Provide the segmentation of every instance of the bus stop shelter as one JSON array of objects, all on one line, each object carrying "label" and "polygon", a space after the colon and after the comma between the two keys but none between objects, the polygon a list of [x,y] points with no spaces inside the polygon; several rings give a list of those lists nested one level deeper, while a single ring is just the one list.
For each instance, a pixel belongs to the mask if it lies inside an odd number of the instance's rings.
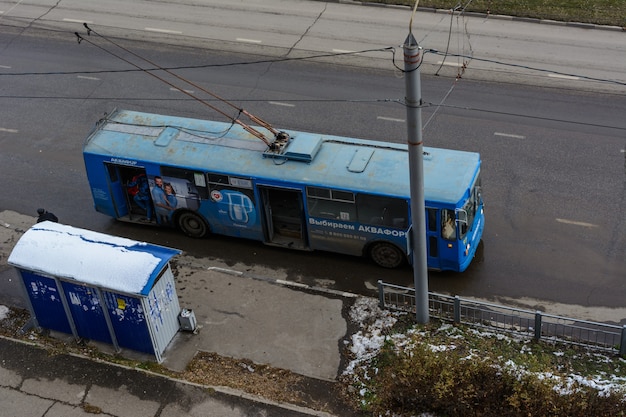
[{"label": "bus stop shelter", "polygon": [[162,354],[180,328],[178,317],[181,311],[175,288],[173,273],[170,266],[170,259],[181,252],[179,250],[108,235],[52,222],[46,221],[32,226],[20,239],[9,256],[8,263],[17,268],[22,281],[30,311],[36,326],[73,335],[77,339],[87,339],[113,344],[117,352],[124,348],[155,355],[157,362],[163,362]]}]

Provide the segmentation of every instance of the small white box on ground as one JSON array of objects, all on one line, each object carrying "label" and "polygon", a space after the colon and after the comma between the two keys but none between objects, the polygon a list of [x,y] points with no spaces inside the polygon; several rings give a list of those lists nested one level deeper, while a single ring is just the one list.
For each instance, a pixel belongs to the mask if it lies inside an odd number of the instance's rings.
[{"label": "small white box on ground", "polygon": [[196,328],[196,322],[195,313],[190,309],[182,309],[179,315],[179,323],[182,330],[194,332]]}]

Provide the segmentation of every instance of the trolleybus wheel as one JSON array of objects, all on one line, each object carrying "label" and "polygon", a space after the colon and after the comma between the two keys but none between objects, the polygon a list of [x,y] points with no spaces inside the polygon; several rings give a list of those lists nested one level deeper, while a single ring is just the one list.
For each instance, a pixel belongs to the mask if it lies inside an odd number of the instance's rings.
[{"label": "trolleybus wheel", "polygon": [[396,268],[402,265],[405,260],[404,254],[393,244],[385,242],[380,242],[372,245],[369,251],[370,258],[378,265],[385,268]]},{"label": "trolleybus wheel", "polygon": [[209,232],[209,228],[207,224],[198,214],[189,211],[181,213],[178,217],[177,222],[178,226],[183,233],[190,237],[197,238],[201,238],[206,236]]}]

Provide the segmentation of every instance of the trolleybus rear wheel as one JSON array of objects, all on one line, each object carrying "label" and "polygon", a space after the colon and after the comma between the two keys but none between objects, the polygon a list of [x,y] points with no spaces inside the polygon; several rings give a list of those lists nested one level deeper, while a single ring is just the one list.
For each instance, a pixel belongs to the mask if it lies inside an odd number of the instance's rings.
[{"label": "trolleybus rear wheel", "polygon": [[198,214],[191,212],[187,211],[182,213],[178,216],[177,222],[180,230],[188,236],[195,238],[201,238],[206,236],[209,232],[209,228],[207,224]]},{"label": "trolleybus rear wheel", "polygon": [[405,260],[404,254],[393,244],[385,242],[380,242],[372,245],[369,251],[370,258],[378,265],[385,268],[396,268],[402,265]]}]

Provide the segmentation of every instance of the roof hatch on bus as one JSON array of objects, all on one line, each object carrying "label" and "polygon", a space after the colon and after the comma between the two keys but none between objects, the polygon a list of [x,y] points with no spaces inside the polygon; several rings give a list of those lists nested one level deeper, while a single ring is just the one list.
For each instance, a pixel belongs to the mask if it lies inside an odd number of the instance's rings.
[{"label": "roof hatch on bus", "polygon": [[370,148],[360,148],[355,151],[352,159],[347,167],[348,171],[356,173],[359,173],[364,171],[374,152],[374,150]]},{"label": "roof hatch on bus", "polygon": [[171,141],[172,140],[180,133],[180,129],[168,126],[164,130],[159,136],[155,142],[155,145],[165,147],[169,145]]},{"label": "roof hatch on bus", "polygon": [[305,137],[295,137],[290,140],[282,152],[279,153],[268,151],[263,154],[264,157],[270,157],[275,158],[300,161],[310,163],[318,152],[319,151],[324,140],[321,136],[316,137],[312,136]]}]

